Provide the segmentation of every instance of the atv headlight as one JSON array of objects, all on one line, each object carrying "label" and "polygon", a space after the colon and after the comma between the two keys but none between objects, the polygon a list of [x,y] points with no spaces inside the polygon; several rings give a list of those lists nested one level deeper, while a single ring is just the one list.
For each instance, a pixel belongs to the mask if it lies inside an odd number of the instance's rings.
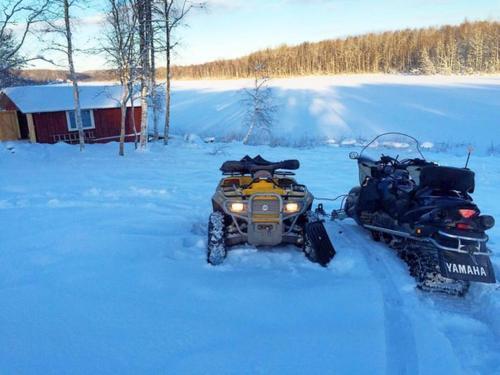
[{"label": "atv headlight", "polygon": [[294,202],[290,202],[285,204],[285,212],[288,213],[294,213],[299,211],[300,207],[298,203]]},{"label": "atv headlight", "polygon": [[234,213],[241,213],[245,211],[245,204],[241,202],[234,202],[229,204],[229,210]]}]

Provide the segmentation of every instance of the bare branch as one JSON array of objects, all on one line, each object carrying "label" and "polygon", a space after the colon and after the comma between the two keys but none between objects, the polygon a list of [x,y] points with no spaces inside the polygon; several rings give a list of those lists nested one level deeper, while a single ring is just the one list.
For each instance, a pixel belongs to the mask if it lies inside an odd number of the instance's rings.
[{"label": "bare branch", "polygon": [[[32,0],[18,0],[14,1],[7,1],[0,5],[0,86],[3,86],[3,82],[7,80],[11,81],[12,70],[21,68],[30,62],[41,59],[39,56],[21,56],[20,51],[32,29],[34,25],[42,21],[49,5],[49,0],[38,1]],[[19,38],[14,37],[13,27],[20,29]]]}]

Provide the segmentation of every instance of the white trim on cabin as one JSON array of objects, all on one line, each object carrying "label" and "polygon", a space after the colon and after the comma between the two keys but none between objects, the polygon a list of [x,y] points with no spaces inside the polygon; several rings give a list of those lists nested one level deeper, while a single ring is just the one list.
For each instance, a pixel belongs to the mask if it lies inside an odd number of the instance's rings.
[{"label": "white trim on cabin", "polygon": [[[94,112],[92,109],[83,109],[80,111],[90,111],[91,126],[89,127],[85,127],[83,123],[83,130],[86,130],[95,129],[95,125]],[[77,130],[79,129],[72,129],[70,126],[71,123],[69,115],[70,112],[74,112],[74,110],[69,110],[71,111],[65,111],[66,116],[67,128],[69,132],[79,131]]]}]

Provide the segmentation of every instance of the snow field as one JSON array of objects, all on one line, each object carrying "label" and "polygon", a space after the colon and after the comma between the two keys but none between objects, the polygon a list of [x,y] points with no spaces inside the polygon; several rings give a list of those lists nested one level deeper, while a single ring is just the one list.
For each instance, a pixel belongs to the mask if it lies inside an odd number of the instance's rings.
[{"label": "snow field", "polygon": [[[479,154],[500,154],[500,140],[498,133],[500,106],[500,75],[474,76],[413,76],[376,74],[372,75],[348,75],[276,79],[271,81],[278,110],[270,141],[273,145],[296,146],[314,146],[322,144],[341,145],[351,145],[388,131],[406,132],[418,138],[425,147],[441,151],[454,151],[460,153],[471,143]],[[175,125],[171,130],[177,134],[193,133],[205,137],[214,137],[218,140],[242,139],[246,129],[242,124],[245,109],[241,102],[243,96],[242,89],[251,86],[250,80],[202,81],[178,81],[173,84],[172,120]]]},{"label": "snow field", "polygon": [[[126,158],[117,158],[117,144],[90,145],[82,155],[75,146],[57,145],[0,144],[0,321],[0,373],[33,374],[86,373],[332,373],[408,374],[427,373],[495,373],[500,371],[500,292],[497,286],[474,285],[464,300],[417,292],[404,264],[386,247],[372,242],[366,233],[349,221],[326,224],[338,254],[327,269],[312,264],[293,246],[261,251],[245,246],[232,250],[223,266],[213,267],[205,263],[206,232],[211,196],[220,177],[218,169],[225,159],[238,159],[248,153],[274,160],[297,158],[302,162],[296,177],[318,197],[333,197],[348,191],[357,181],[356,164],[346,156],[351,149],[326,146],[308,149],[192,143],[176,138],[168,148],[153,144],[148,152],[135,152],[129,144]],[[500,204],[496,198],[500,177],[497,157],[472,156],[471,167],[477,174],[476,201],[484,212],[500,218]],[[429,158],[449,165],[462,165],[466,158],[442,153],[428,153]],[[490,233],[496,269],[500,272],[500,230],[496,226]],[[323,202],[329,211],[338,203]]]}]

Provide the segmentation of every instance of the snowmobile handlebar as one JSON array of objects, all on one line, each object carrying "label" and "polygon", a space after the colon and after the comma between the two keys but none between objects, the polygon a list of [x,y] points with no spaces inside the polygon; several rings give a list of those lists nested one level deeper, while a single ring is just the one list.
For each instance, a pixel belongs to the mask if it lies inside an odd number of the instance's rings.
[{"label": "snowmobile handlebar", "polygon": [[431,165],[435,163],[429,162],[426,161],[426,160],[418,158],[409,158],[401,160],[398,160],[397,156],[396,158],[386,155],[382,155],[379,162],[382,164],[387,165],[391,165],[396,168],[403,168],[403,169],[410,166],[420,166]]}]

